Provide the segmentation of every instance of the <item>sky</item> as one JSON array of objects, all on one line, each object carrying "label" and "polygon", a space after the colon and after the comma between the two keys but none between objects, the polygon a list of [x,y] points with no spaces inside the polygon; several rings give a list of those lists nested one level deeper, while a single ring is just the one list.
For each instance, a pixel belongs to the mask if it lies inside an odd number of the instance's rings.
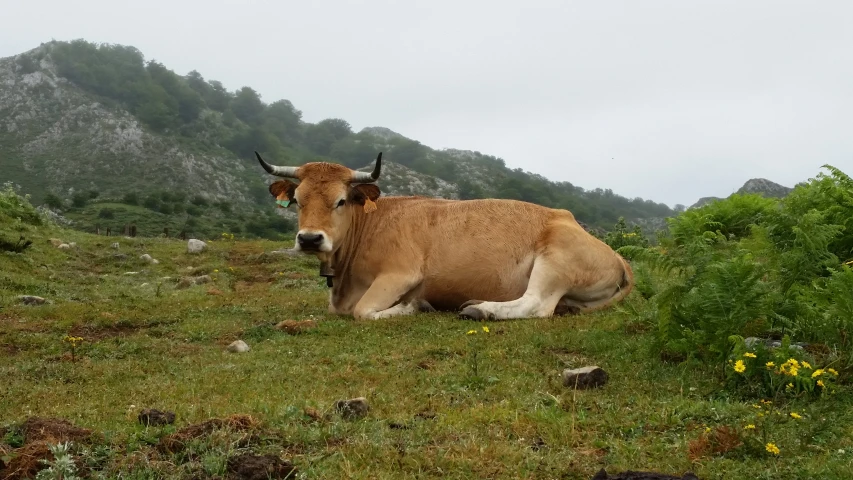
[{"label": "sky", "polygon": [[208,80],[219,80],[231,91],[251,85],[267,103],[288,98],[310,123],[332,117],[345,119],[356,129],[381,125],[433,148],[473,150],[503,158],[507,165],[586,188],[609,188],[620,195],[689,206],[703,196],[729,196],[749,178],[761,177],[789,186],[816,176],[829,163],[853,175],[853,2],[848,0],[796,1],[774,0],[624,0],[536,0],[276,1],[169,1],[123,2],[95,0],[27,2],[0,0],[5,21],[0,32],[0,57],[12,56],[54,39],[132,45],[181,75],[196,69]]}]

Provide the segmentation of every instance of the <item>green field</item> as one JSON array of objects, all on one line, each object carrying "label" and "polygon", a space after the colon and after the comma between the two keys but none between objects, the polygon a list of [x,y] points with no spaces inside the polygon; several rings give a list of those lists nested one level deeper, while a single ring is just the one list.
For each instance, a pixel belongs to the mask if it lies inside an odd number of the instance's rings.
[{"label": "green field", "polygon": [[[590,479],[603,466],[611,474],[626,470],[651,470],[679,476],[690,469],[702,479],[849,478],[853,467],[853,409],[848,387],[840,383],[838,393],[818,400],[767,404],[727,397],[722,391],[720,366],[662,362],[651,351],[652,335],[619,309],[583,316],[476,324],[448,314],[427,314],[377,321],[360,321],[326,314],[328,293],[314,259],[265,253],[290,245],[271,241],[213,241],[203,254],[188,255],[185,242],[160,238],[109,238],[73,231],[8,222],[0,225],[0,236],[10,240],[22,233],[35,243],[21,254],[0,253],[0,459],[10,468],[50,456],[33,431],[31,418],[65,419],[93,435],[70,435],[77,471],[89,478],[229,478],[232,461],[243,453],[270,454],[293,463],[300,478],[483,478]],[[597,364],[609,373],[609,383],[600,389],[575,391],[560,384],[562,369]],[[343,418],[333,407],[335,401],[363,396],[370,404],[369,414],[359,419]],[[176,412],[174,425],[145,427],[135,417],[145,407]],[[283,320],[314,320],[317,325],[295,335],[274,327]],[[177,289],[181,277],[207,274],[213,282]],[[40,295],[52,302],[44,305],[21,305],[18,295]],[[225,347],[240,338],[252,348],[246,353],[229,353]],[[49,238],[78,244],[71,251],[54,248]],[[151,266],[138,258],[146,252],[161,262]],[[80,337],[73,356],[65,336]],[[779,447],[778,456],[765,450],[768,441]],[[197,425],[212,419],[223,419],[222,424]],[[627,302],[642,302],[637,292]]]}]

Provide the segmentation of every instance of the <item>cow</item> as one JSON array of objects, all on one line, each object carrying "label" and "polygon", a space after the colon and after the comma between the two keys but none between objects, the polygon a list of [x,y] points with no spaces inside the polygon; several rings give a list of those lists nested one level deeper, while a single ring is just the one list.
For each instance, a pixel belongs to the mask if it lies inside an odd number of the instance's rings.
[{"label": "cow", "polygon": [[605,308],[625,298],[634,288],[633,272],[628,262],[607,245],[584,230],[569,211],[508,199],[453,200],[424,197],[383,197],[376,183],[380,176],[382,153],[378,154],[373,172],[359,172],[338,164],[314,161],[297,167],[270,165],[255,151],[257,159],[268,174],[284,178],[271,183],[267,189],[282,209],[293,205],[298,211],[298,227],[293,250],[318,257],[321,273],[331,282],[329,313],[364,319],[376,319],[427,311],[456,311],[461,318],[477,320],[502,320],[582,313]]}]

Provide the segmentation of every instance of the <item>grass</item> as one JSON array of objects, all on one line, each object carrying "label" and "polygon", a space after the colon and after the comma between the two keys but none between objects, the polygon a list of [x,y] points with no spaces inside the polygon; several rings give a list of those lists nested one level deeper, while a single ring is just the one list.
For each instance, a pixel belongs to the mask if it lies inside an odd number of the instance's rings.
[{"label": "grass", "polygon": [[[77,463],[95,478],[205,478],[225,476],[230,458],[247,451],[290,459],[304,478],[542,478],[589,479],[603,466],[610,474],[625,470],[653,470],[678,476],[690,469],[701,478],[847,478],[853,466],[853,412],[848,386],[829,399],[784,405],[756,445],[727,445],[725,426],[739,430],[757,420],[754,402],[729,398],[721,392],[721,378],[717,366],[662,363],[649,352],[651,337],[615,310],[587,316],[491,323],[489,334],[451,314],[429,314],[375,321],[359,321],[326,313],[328,292],[312,258],[264,254],[288,245],[271,241],[214,241],[201,255],[187,255],[185,242],[170,239],[99,237],[82,232],[20,226],[0,227],[1,234],[15,239],[20,231],[35,243],[22,254],[0,254],[0,429],[0,460],[22,444],[21,425],[30,416],[63,418],[100,435],[72,447]],[[574,391],[560,385],[562,369],[595,364],[607,370],[611,381],[600,390]],[[251,415],[251,426],[225,426],[188,439],[176,450],[163,451],[163,439],[185,427],[237,415]],[[366,396],[371,408],[365,419],[343,419],[332,410],[335,400]],[[144,428],[135,419],[142,407],[176,412],[175,425]],[[273,328],[279,320],[317,320],[317,327],[295,336]],[[210,274],[212,283],[176,290],[180,276]],[[17,295],[41,295],[53,303],[37,306],[18,305]],[[251,352],[230,354],[225,347],[237,338],[248,342]],[[69,251],[55,249],[48,241],[52,236],[79,246]],[[72,362],[66,335],[82,337]],[[764,452],[765,439],[779,446],[779,456]],[[161,262],[152,266],[137,258],[145,252]],[[787,415],[791,410],[804,415],[799,421]]]}]

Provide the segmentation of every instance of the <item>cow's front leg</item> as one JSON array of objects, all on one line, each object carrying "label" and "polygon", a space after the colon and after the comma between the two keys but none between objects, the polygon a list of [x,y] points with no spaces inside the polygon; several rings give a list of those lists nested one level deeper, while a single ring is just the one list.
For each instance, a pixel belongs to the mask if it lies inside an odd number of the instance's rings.
[{"label": "cow's front leg", "polygon": [[415,313],[418,309],[419,303],[419,293],[422,289],[422,280],[420,276],[386,274],[376,278],[369,288],[355,306],[353,315],[357,319],[375,319]]}]

